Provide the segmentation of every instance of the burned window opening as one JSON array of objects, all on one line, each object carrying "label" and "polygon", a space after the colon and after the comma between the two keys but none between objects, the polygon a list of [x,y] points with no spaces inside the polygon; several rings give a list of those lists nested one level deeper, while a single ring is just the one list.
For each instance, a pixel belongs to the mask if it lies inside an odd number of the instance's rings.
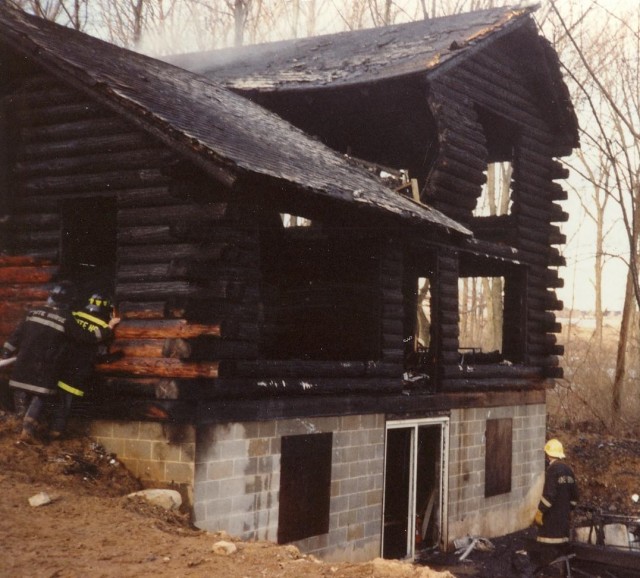
[{"label": "burned window opening", "polygon": [[474,217],[479,218],[506,215],[510,214],[513,201],[511,193],[511,182],[513,171],[513,165],[511,161],[503,161],[501,162],[489,163],[486,173],[487,179],[483,186],[481,195],[477,202],[473,212]]},{"label": "burned window opening", "polygon": [[433,340],[432,335],[433,327],[432,296],[434,269],[434,255],[428,252],[415,257],[412,263],[408,264],[405,278],[403,291],[405,300],[404,339],[405,379],[413,383],[426,385],[431,379],[434,368],[434,354],[432,350]]},{"label": "burned window opening", "polygon": [[311,227],[269,228],[261,236],[263,297],[266,330],[263,335],[261,354],[268,359],[295,359],[315,361],[366,361],[379,359],[381,354],[380,326],[379,322],[380,296],[377,290],[379,267],[378,243],[372,238],[362,238],[343,229],[327,231],[320,222]]},{"label": "burned window opening", "polygon": [[483,128],[485,136],[487,149],[487,161],[486,180],[473,212],[474,217],[479,218],[493,217],[510,214],[512,203],[512,180],[514,163],[516,159],[519,134],[516,125],[508,120],[492,112],[482,108],[477,108],[478,119]]},{"label": "burned window opening", "polygon": [[117,253],[117,204],[114,198],[103,197],[87,199],[75,199],[64,202],[61,208],[61,259],[60,276],[73,282],[77,285],[80,296],[84,297],[93,292],[98,291],[109,294],[113,292],[115,283],[115,272]]},{"label": "burned window opening", "polygon": [[281,213],[280,217],[285,228],[300,227],[308,227],[313,224],[311,220],[301,216],[287,213]]},{"label": "burned window opening", "polygon": [[464,277],[459,280],[459,333],[461,365],[480,363],[498,363],[504,361],[502,353],[502,317],[504,306],[504,277]]},{"label": "burned window opening", "polygon": [[461,261],[458,302],[459,306],[459,341],[460,363],[463,366],[478,364],[510,364],[523,363],[525,356],[527,330],[526,303],[526,267],[515,263],[506,263],[478,255],[464,255]]}]

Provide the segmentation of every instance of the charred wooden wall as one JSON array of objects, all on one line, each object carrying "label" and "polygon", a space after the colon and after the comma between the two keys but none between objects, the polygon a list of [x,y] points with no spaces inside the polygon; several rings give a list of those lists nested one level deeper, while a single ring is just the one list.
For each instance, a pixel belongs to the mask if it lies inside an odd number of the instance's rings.
[{"label": "charred wooden wall", "polygon": [[46,298],[46,284],[61,276],[61,208],[65,202],[92,199],[114,199],[117,210],[117,265],[113,284],[121,318],[112,349],[124,351],[123,358],[99,368],[110,393],[151,397],[172,398],[202,394],[202,387],[213,388],[221,360],[239,356],[256,357],[259,337],[256,315],[258,308],[258,232],[249,215],[228,202],[199,202],[174,194],[171,178],[162,170],[174,157],[170,151],[86,96],[42,74],[25,77],[5,99],[6,119],[14,150],[5,229],[9,243],[0,259],[0,293],[2,297],[1,338],[5,339],[31,305]]},{"label": "charred wooden wall", "polygon": [[[6,338],[30,306],[46,298],[48,283],[64,275],[61,235],[64,205],[81,202],[89,211],[95,199],[113,200],[117,234],[113,286],[121,320],[111,350],[124,352],[123,358],[100,365],[96,395],[103,401],[126,398],[176,400],[253,397],[265,395],[330,394],[401,390],[402,386],[402,320],[395,316],[401,309],[402,252],[398,244],[379,256],[379,243],[348,232],[350,227],[337,232],[343,265],[355,254],[368,264],[365,276],[336,265],[336,279],[310,279],[315,285],[300,304],[290,297],[278,303],[279,315],[286,313],[290,322],[330,300],[341,311],[365,306],[357,299],[365,294],[375,310],[367,312],[366,348],[356,344],[356,358],[278,355],[267,345],[281,333],[272,323],[273,298],[265,287],[265,247],[274,237],[264,226],[266,208],[232,202],[213,180],[165,169],[176,161],[172,152],[88,97],[42,73],[23,78],[4,102],[14,152],[5,231],[10,242],[0,258],[1,340]],[[295,239],[286,238],[270,252],[268,259],[295,258]],[[276,272],[293,277],[314,264],[293,261]],[[335,249],[335,235],[329,233],[319,251]],[[325,308],[326,327],[335,326],[335,308]],[[352,341],[362,336],[363,332],[353,324],[348,330]],[[273,211],[271,223],[280,217]]]},{"label": "charred wooden wall", "polygon": [[[470,227],[478,237],[496,244],[504,244],[517,248],[519,261],[527,267],[526,280],[511,279],[512,286],[520,282],[519,291],[527,318],[521,319],[516,312],[520,303],[506,300],[507,319],[513,324],[525,324],[515,329],[526,334],[523,346],[522,360],[527,368],[523,373],[509,367],[476,369],[473,383],[484,377],[484,385],[509,381],[526,383],[529,378],[557,377],[563,375],[556,356],[562,353],[554,334],[560,331],[553,312],[563,308],[554,290],[563,285],[555,267],[565,264],[556,245],[565,242],[556,223],[567,220],[567,216],[557,202],[566,198],[565,192],[555,180],[566,177],[566,171],[554,158],[571,152],[559,145],[557,136],[546,121],[525,78],[517,73],[521,69],[506,48],[495,50],[480,52],[431,82],[430,105],[438,125],[439,154],[427,184],[425,201]],[[487,165],[493,153],[487,132],[491,127],[484,126],[480,119],[481,109],[509,122],[517,131],[513,156],[512,207],[510,215],[490,218],[474,218],[472,212],[480,195]],[[441,328],[447,328],[448,339],[441,339],[443,387],[454,387],[470,383],[457,364],[457,331],[454,327],[454,312],[442,311]],[[447,294],[452,296],[457,289],[449,286]]]}]

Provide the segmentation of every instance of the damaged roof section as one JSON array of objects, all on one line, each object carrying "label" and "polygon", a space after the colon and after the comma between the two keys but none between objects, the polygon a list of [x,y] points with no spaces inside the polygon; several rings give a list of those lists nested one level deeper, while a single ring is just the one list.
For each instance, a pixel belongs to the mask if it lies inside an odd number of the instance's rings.
[{"label": "damaged roof section", "polygon": [[382,181],[367,171],[353,166],[343,157],[274,114],[204,77],[167,63],[126,50],[76,31],[27,14],[1,3],[0,8],[0,46],[17,50],[52,74],[84,91],[154,135],[178,153],[230,187],[243,175],[269,177],[318,202],[335,202],[373,209],[386,214],[468,235],[466,228],[438,211],[397,194],[385,187]]},{"label": "damaged roof section", "polygon": [[318,88],[330,85],[344,85],[366,83],[434,70],[444,64],[473,50],[483,39],[495,38],[501,33],[509,32],[523,25],[534,8],[498,8],[458,15],[396,25],[244,47],[173,56],[168,60],[182,67],[216,79],[230,87],[240,90],[288,90]]},{"label": "damaged roof section", "polygon": [[537,95],[539,105],[560,137],[573,147],[578,146],[578,125],[569,94],[561,74],[557,55],[547,40],[540,36],[532,14],[538,7],[534,5],[527,7],[503,7],[395,25],[243,47],[163,57],[168,61],[214,80],[237,92],[250,95],[260,101],[259,95],[278,94],[317,93],[385,83],[398,85],[407,78],[432,80],[456,65],[470,59],[478,52],[491,47],[514,56],[532,93]]}]

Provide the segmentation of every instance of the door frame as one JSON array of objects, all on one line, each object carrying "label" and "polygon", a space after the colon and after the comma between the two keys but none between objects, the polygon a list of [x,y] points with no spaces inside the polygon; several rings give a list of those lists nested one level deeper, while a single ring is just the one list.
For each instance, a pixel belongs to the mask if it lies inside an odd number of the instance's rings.
[{"label": "door frame", "polygon": [[409,501],[407,516],[407,553],[406,560],[413,560],[415,556],[415,529],[416,518],[415,514],[417,489],[418,429],[423,426],[440,426],[440,465],[439,498],[437,518],[439,531],[438,542],[442,550],[446,552],[448,532],[448,496],[449,438],[450,418],[446,416],[433,417],[414,419],[396,419],[388,420],[385,425],[385,460],[383,490],[383,506],[382,517],[383,525],[381,533],[381,557],[384,552],[384,533],[385,507],[387,495],[386,467],[388,446],[387,441],[389,429],[412,429],[411,438],[411,445]]}]

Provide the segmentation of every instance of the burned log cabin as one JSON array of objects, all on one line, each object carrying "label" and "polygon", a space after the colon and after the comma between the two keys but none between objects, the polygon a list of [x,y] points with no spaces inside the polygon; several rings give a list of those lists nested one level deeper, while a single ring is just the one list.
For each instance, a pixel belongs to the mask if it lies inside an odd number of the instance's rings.
[{"label": "burned log cabin", "polygon": [[[564,168],[558,160],[578,146],[577,123],[555,52],[537,30],[530,9],[497,9],[390,27],[159,60],[140,55],[0,5],[1,126],[0,157],[2,339],[6,337],[30,305],[44,299],[54,279],[73,279],[85,294],[98,290],[114,294],[122,318],[112,348],[123,357],[99,366],[90,392],[77,407],[77,420],[146,483],[179,486],[188,498],[196,526],[295,545],[328,559],[411,558],[423,546],[448,548],[455,538],[469,534],[493,536],[528,526],[536,507],[542,478],[546,391],[562,373],[554,312],[563,306],[558,299],[562,211]],[[461,340],[461,282],[500,278],[500,341],[491,352]],[[508,211],[489,215],[477,211],[489,173],[500,162],[508,172]]]}]

